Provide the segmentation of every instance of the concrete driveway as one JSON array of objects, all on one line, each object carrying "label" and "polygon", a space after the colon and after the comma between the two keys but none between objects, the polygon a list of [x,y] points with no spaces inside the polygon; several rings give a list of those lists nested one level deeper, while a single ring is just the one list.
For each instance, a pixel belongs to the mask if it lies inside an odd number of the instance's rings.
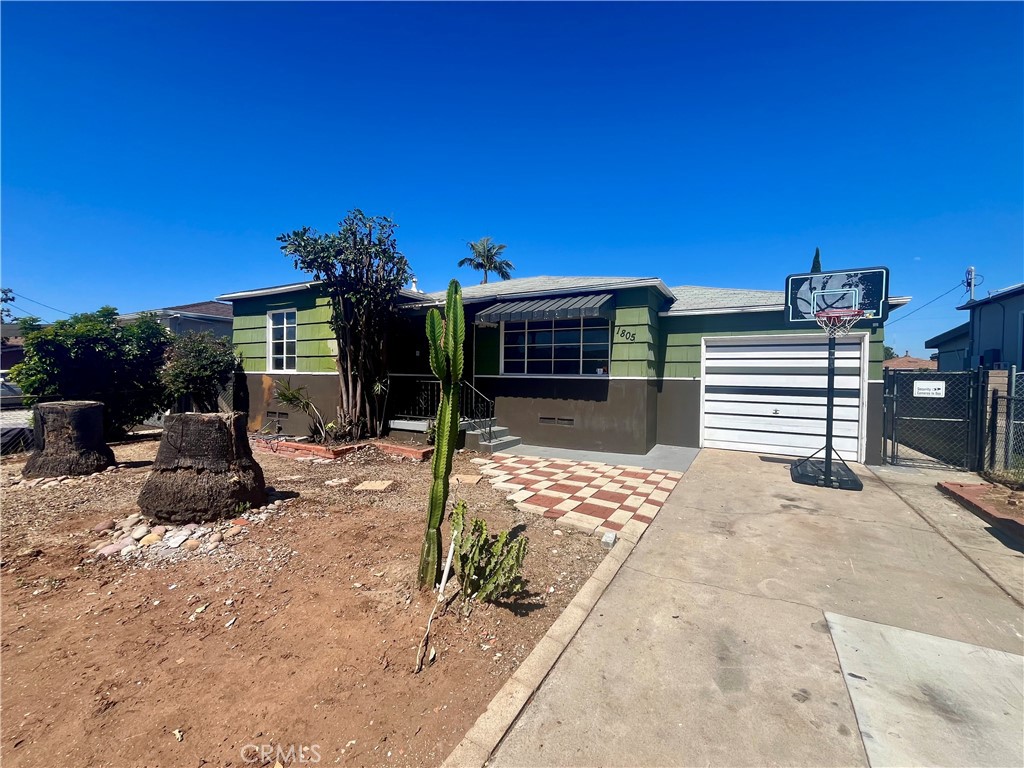
[{"label": "concrete driveway", "polygon": [[[863,493],[840,492],[792,484],[786,462],[757,455],[704,450],[691,467],[492,758],[491,766],[667,765],[1021,765],[1024,630],[1021,607],[1009,596],[1022,586],[1002,587],[872,473],[862,469]],[[1001,568],[1009,581],[1024,581],[1024,569]]]}]

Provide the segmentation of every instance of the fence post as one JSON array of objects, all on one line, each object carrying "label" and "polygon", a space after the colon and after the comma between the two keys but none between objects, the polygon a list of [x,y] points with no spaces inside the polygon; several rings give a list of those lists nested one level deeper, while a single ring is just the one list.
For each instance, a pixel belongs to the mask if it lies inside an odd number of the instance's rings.
[{"label": "fence post", "polygon": [[1006,411],[1007,415],[1006,424],[1004,435],[1005,444],[1004,449],[1004,468],[1008,469],[1012,468],[1012,455],[1014,444],[1014,432],[1016,385],[1016,366],[1011,366],[1008,377],[1007,386],[1007,392],[1008,398],[1006,402]]}]

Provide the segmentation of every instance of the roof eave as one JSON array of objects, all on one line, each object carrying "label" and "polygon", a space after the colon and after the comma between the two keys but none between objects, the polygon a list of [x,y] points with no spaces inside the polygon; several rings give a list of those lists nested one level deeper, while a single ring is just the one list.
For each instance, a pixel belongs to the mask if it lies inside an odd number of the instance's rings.
[{"label": "roof eave", "polygon": [[[646,278],[628,282],[609,284],[598,284],[573,288],[560,288],[537,291],[513,291],[488,294],[477,297],[463,297],[463,304],[499,301],[507,299],[523,299],[554,295],[594,293],[621,290],[639,287],[653,287],[660,291],[666,299],[675,300],[675,297],[664,282],[659,278]],[[446,302],[444,298],[418,302],[414,306],[424,307],[441,306]]]},{"label": "roof eave", "polygon": [[[705,315],[745,313],[768,312],[775,312],[785,310],[784,304],[707,308],[700,308],[681,310],[668,310],[657,313],[661,317]],[[911,301],[911,297],[907,296],[890,297],[889,302],[890,306],[896,308],[904,306]]]}]

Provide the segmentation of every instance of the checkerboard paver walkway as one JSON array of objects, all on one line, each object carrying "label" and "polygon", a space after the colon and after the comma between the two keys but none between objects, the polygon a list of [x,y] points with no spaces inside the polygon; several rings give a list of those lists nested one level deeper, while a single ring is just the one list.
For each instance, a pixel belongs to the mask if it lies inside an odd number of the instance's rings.
[{"label": "checkerboard paver walkway", "polygon": [[508,497],[522,511],[538,513],[591,533],[602,534],[608,530],[638,538],[653,520],[682,476],[680,472],[647,469],[633,466],[616,466],[590,461],[577,462],[568,460],[539,458],[496,453],[490,459],[478,458],[473,460],[496,488],[509,491]]}]

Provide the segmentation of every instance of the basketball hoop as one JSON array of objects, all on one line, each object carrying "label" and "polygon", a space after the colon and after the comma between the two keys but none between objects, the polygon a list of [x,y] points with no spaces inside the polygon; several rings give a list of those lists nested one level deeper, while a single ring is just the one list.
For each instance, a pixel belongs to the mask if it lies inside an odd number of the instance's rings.
[{"label": "basketball hoop", "polygon": [[831,337],[844,337],[849,333],[855,323],[865,316],[865,311],[858,309],[827,309],[816,312],[814,316],[819,326]]}]

